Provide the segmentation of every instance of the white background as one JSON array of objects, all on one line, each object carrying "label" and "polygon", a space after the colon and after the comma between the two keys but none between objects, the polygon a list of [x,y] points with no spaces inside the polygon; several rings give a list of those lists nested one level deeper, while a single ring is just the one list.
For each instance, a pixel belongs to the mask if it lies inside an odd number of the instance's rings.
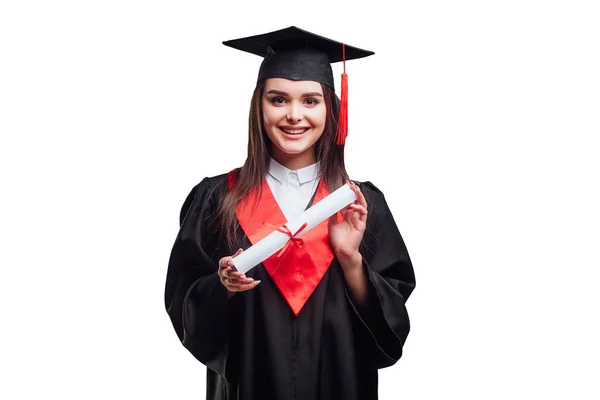
[{"label": "white background", "polygon": [[[346,151],[348,171],[354,180],[370,180],[384,192],[409,249],[418,283],[408,305],[413,327],[400,363],[380,372],[380,399],[600,399],[600,345],[598,277],[600,232],[599,147],[595,141],[600,133],[600,15],[594,1],[514,1],[324,2],[259,2],[203,4],[199,1],[12,1],[0,5],[1,261],[0,397],[4,399],[153,399],[204,398],[204,368],[179,343],[162,304],[168,257],[177,232],[180,206],[191,188],[202,179],[241,166],[245,158],[249,101],[261,59],[221,45],[221,41],[284,28],[291,25],[377,52],[374,56],[349,63],[350,130]],[[339,86],[340,64],[333,69]]]}]

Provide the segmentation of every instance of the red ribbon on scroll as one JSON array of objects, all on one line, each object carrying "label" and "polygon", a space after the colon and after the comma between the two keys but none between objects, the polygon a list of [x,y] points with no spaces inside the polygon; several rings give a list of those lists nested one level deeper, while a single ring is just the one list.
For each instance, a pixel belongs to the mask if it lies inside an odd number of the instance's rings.
[{"label": "red ribbon on scroll", "polygon": [[306,221],[296,232],[292,234],[291,230],[285,225],[278,227],[267,222],[264,222],[264,224],[276,230],[289,236],[290,240],[286,242],[284,246],[277,255],[277,257],[281,257],[281,256],[286,250],[292,242],[299,249],[303,247],[303,242],[302,238],[295,237],[300,232],[308,225]]}]

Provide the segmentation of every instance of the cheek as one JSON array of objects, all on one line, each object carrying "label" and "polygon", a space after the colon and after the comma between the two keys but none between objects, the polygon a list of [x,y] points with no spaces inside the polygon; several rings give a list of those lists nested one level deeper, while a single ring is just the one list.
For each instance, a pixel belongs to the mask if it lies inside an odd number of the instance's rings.
[{"label": "cheek", "polygon": [[285,117],[285,113],[281,107],[274,107],[270,104],[264,105],[263,103],[263,119],[265,126],[269,126],[277,124],[281,119]]},{"label": "cheek", "polygon": [[324,127],[326,120],[326,111],[325,107],[321,107],[323,108],[315,109],[310,115],[307,115],[307,117],[313,126],[321,128],[325,128]]}]

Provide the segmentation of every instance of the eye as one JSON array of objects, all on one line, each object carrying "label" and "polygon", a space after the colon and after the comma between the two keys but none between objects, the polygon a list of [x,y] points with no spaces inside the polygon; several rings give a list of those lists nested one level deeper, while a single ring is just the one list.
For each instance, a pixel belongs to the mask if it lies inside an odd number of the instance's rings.
[{"label": "eye", "polygon": [[285,103],[286,99],[280,96],[274,96],[276,97],[272,97],[270,100],[272,104],[277,105]]},{"label": "eye", "polygon": [[319,104],[319,101],[314,98],[307,98],[305,101],[305,103],[311,106],[315,106],[315,105]]}]

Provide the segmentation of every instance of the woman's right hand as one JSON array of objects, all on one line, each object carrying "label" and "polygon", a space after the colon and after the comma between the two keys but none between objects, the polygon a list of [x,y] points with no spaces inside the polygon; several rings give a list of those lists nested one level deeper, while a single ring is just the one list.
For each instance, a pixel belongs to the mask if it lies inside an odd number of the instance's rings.
[{"label": "woman's right hand", "polygon": [[223,257],[219,261],[219,266],[218,273],[221,283],[227,288],[229,296],[230,297],[236,293],[246,291],[254,288],[262,281],[256,280],[250,277],[246,277],[243,273],[236,271],[233,267],[233,258],[242,253],[244,249],[240,249],[232,256]]}]

